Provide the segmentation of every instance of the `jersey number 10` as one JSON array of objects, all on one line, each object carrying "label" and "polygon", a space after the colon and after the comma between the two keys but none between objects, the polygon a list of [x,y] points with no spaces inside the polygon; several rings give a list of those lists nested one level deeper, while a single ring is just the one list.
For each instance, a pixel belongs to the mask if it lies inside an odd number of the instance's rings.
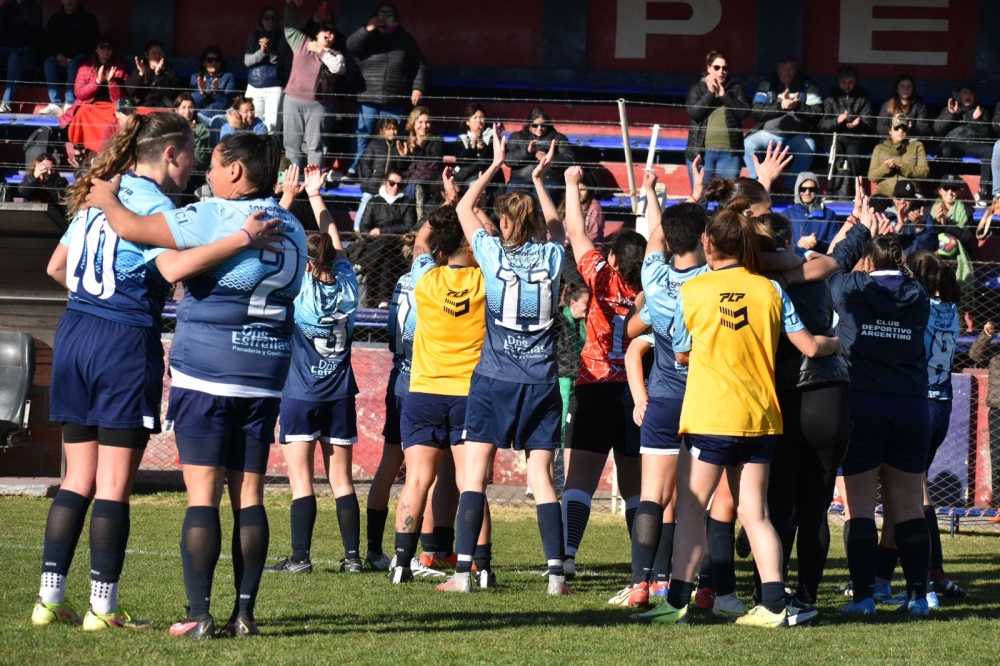
[{"label": "jersey number 10", "polygon": [[[67,287],[72,292],[77,293],[82,283],[85,292],[102,300],[110,298],[116,292],[115,261],[119,238],[107,222],[104,214],[100,213],[87,227],[81,224],[75,231],[71,239],[67,257]],[[98,277],[97,270],[98,258],[97,253],[101,250],[101,272]]]}]

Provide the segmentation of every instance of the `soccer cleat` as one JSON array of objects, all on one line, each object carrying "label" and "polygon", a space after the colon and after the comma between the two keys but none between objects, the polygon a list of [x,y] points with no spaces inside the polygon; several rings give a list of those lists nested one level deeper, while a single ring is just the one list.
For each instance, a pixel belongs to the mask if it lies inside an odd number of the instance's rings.
[{"label": "soccer cleat", "polygon": [[243,612],[238,614],[227,623],[227,631],[231,636],[244,638],[249,637],[258,636],[260,632],[255,621],[250,617],[248,613]]},{"label": "soccer cleat", "polygon": [[55,623],[66,623],[75,625],[79,625],[83,622],[81,618],[69,602],[65,601],[57,604],[52,604],[46,603],[39,597],[31,616],[32,624],[36,626],[43,626]]},{"label": "soccer cleat", "polygon": [[448,569],[454,570],[457,564],[457,554],[453,553],[447,556],[442,557],[434,553],[422,552],[419,557],[420,563],[424,566],[435,570]]},{"label": "soccer cleat", "polygon": [[735,540],[735,552],[740,558],[747,559],[751,554],[751,547],[749,539],[745,529],[741,526]]},{"label": "soccer cleat", "polygon": [[808,624],[817,617],[818,611],[816,606],[802,601],[796,596],[790,595],[786,601],[787,621],[788,627]]},{"label": "soccer cleat", "polygon": [[924,618],[928,617],[930,608],[927,599],[917,599],[908,602],[906,606],[907,612],[910,617],[920,618]]},{"label": "soccer cleat", "polygon": [[894,606],[905,604],[908,598],[905,593],[893,597],[890,584],[881,584],[875,586],[872,597],[877,603]]},{"label": "soccer cleat", "polygon": [[345,558],[340,561],[339,571],[343,573],[360,573],[364,571],[364,562],[359,558]]},{"label": "soccer cleat", "polygon": [[643,583],[632,585],[621,590],[607,602],[608,604],[626,607],[645,607],[649,605],[650,601],[650,596],[649,583],[643,581]]},{"label": "soccer cleat", "polygon": [[306,574],[314,572],[310,558],[300,562],[295,562],[290,558],[285,558],[276,564],[264,568],[264,573],[295,573]]},{"label": "soccer cleat", "polygon": [[384,553],[377,555],[370,552],[366,556],[364,563],[364,569],[370,571],[387,572],[391,567],[391,559]]},{"label": "soccer cleat", "polygon": [[413,573],[410,569],[399,566],[395,566],[389,573],[389,579],[392,584],[404,584],[413,582],[414,578]]},{"label": "soccer cleat", "polygon": [[568,557],[563,560],[563,568],[565,577],[567,581],[571,581],[575,578],[577,571],[575,563],[575,557]]},{"label": "soccer cleat", "polygon": [[208,638],[214,637],[215,631],[215,625],[213,617],[209,614],[205,614],[197,617],[190,617],[174,624],[170,627],[169,634],[176,636],[184,636],[195,639]]},{"label": "soccer cleat", "polygon": [[937,593],[931,591],[927,591],[925,597],[929,608],[931,609],[940,608],[940,602]]},{"label": "soccer cleat", "polygon": [[877,611],[874,599],[870,597],[858,602],[852,601],[838,609],[841,612],[854,615],[868,616],[875,615]]},{"label": "soccer cleat", "polygon": [[746,606],[737,596],[734,592],[726,595],[718,596],[715,599],[712,608],[712,614],[717,617],[728,619],[735,619],[741,617],[747,613]]},{"label": "soccer cleat", "polygon": [[88,609],[82,623],[82,629],[85,631],[99,631],[110,628],[127,629],[147,629],[151,626],[150,622],[142,620],[134,620],[128,612],[123,607],[119,606],[115,613],[103,614],[93,611],[92,607]]},{"label": "soccer cleat", "polygon": [[961,597],[965,596],[965,591],[947,575],[944,572],[932,570],[931,575],[931,581],[933,589],[936,593],[948,596],[956,596]]},{"label": "soccer cleat", "polygon": [[423,578],[432,577],[447,577],[446,573],[437,570],[426,566],[416,557],[411,558],[411,564],[410,568],[414,576]]},{"label": "soccer cleat", "polygon": [[780,612],[776,613],[769,611],[764,605],[759,605],[754,607],[743,616],[736,618],[735,624],[742,626],[758,627],[763,628],[780,628],[789,626],[787,619],[787,609],[783,607]]},{"label": "soccer cleat", "polygon": [[697,609],[704,610],[709,610],[713,609],[716,596],[714,591],[710,588],[704,587],[697,590],[694,601]]},{"label": "soccer cleat", "polygon": [[548,577],[548,583],[547,592],[549,596],[561,596],[572,595],[573,593],[566,583],[566,576],[553,575],[551,573]]},{"label": "soccer cleat", "polygon": [[631,621],[642,624],[680,624],[685,625],[690,624],[690,619],[688,616],[688,605],[678,609],[672,606],[665,601],[652,609],[643,613],[634,614],[629,617]]},{"label": "soccer cleat", "polygon": [[481,589],[496,589],[498,586],[495,574],[491,571],[485,570],[474,572],[475,578],[475,586]]},{"label": "soccer cleat", "polygon": [[665,581],[658,581],[650,583],[650,593],[651,597],[665,598],[668,594],[669,590],[669,582]]},{"label": "soccer cleat", "polygon": [[471,574],[467,572],[465,573],[455,573],[444,583],[437,586],[437,591],[461,593],[471,593],[472,589],[472,581]]}]

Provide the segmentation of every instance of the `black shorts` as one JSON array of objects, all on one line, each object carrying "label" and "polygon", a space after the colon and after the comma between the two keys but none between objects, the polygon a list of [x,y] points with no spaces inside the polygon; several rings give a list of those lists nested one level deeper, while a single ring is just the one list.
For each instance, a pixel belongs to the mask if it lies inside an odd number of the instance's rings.
[{"label": "black shorts", "polygon": [[573,439],[567,448],[606,455],[612,451],[631,457],[639,457],[639,440],[632,440],[632,446],[628,446],[625,411],[623,404],[623,395],[628,384],[620,383],[596,383],[575,386],[576,408]]},{"label": "black shorts", "polygon": [[101,445],[134,449],[145,449],[151,434],[149,429],[142,428],[120,429],[112,429],[99,426],[87,426],[72,422],[63,423],[63,440],[65,444],[72,444],[95,441]]},{"label": "black shorts", "polygon": [[930,420],[926,397],[885,394],[861,391],[850,391],[848,400],[852,425],[850,444],[842,465],[843,475],[850,476],[866,472],[885,464],[907,473],[924,473],[930,441]]},{"label": "black shorts", "polygon": [[928,399],[930,426],[930,437],[929,448],[924,471],[928,473],[938,450],[947,437],[952,409],[952,400],[940,400]]}]

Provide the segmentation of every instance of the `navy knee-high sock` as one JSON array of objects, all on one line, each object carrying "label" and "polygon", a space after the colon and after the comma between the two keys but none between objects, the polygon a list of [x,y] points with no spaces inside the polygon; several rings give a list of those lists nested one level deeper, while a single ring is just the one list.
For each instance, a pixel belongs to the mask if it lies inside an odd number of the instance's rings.
[{"label": "navy knee-high sock", "polygon": [[89,499],[71,491],[60,489],[53,500],[47,518],[42,555],[43,559],[42,573],[52,573],[65,576],[70,568],[78,541],[83,528],[90,503]]},{"label": "navy knee-high sock", "polygon": [[346,559],[359,559],[360,535],[360,509],[356,493],[336,498],[337,513]]},{"label": "navy knee-high sock", "polygon": [[875,581],[876,555],[878,543],[878,532],[874,519],[868,518],[853,518],[845,522],[844,538],[849,570],[853,586],[853,597],[855,604],[873,596]]},{"label": "navy knee-high sock", "polygon": [[898,560],[898,552],[897,548],[887,548],[879,544],[876,551],[875,568],[875,581],[876,585],[890,583]]},{"label": "navy knee-high sock", "polygon": [[218,509],[208,506],[187,507],[182,531],[181,548],[185,587],[190,608],[189,617],[195,617],[209,613],[213,575],[221,550],[221,527]]},{"label": "navy knee-high sock", "polygon": [[563,541],[562,509],[559,502],[537,504],[536,509],[537,518],[544,551],[547,562],[549,575],[563,575],[564,546]]},{"label": "navy knee-high sock", "polygon": [[269,526],[264,505],[253,505],[234,513],[233,552],[235,583],[237,596],[236,612],[248,613],[252,617],[266,558],[269,542]]},{"label": "navy knee-high sock", "polygon": [[735,536],[735,522],[724,522],[709,518],[707,522],[707,529],[708,552],[714,584],[714,590],[717,596],[724,596],[735,592],[735,562],[734,558]]},{"label": "navy knee-high sock", "polygon": [[916,518],[896,525],[896,542],[898,549],[899,557],[906,579],[908,596],[910,600],[922,599],[926,596],[930,557],[930,541],[926,523],[924,518]]},{"label": "navy knee-high sock", "polygon": [[368,552],[374,555],[383,554],[383,542],[384,532],[388,514],[388,509],[384,509],[378,510],[369,508],[366,512],[367,521],[366,526]]},{"label": "navy knee-high sock", "polygon": [[940,532],[940,527],[937,518],[934,506],[926,504],[923,508],[924,518],[927,525],[930,542],[930,566],[932,570],[944,573],[943,558],[943,553]]},{"label": "navy knee-high sock", "polygon": [[291,507],[291,542],[292,552],[291,557],[294,562],[300,563],[310,559],[311,545],[317,513],[317,504],[315,495],[293,499]]},{"label": "navy knee-high sock", "polygon": [[128,503],[97,499],[93,505],[90,527],[91,581],[91,604],[95,611],[101,613],[114,613],[118,606],[118,597],[117,586],[124,563],[130,528],[130,508]]},{"label": "navy knee-high sock", "polygon": [[663,525],[654,563],[654,573],[655,581],[659,583],[665,583],[670,580],[672,556],[676,523],[665,523]]},{"label": "navy knee-high sock", "polygon": [[445,556],[451,555],[454,551],[455,530],[453,526],[436,526],[433,531],[436,548],[436,552],[440,553]]},{"label": "navy knee-high sock", "polygon": [[411,561],[416,553],[418,541],[418,534],[410,532],[397,532],[395,534],[395,546],[396,566],[400,566],[406,569],[411,569]]},{"label": "navy knee-high sock", "polygon": [[663,507],[657,502],[649,501],[641,501],[637,507],[633,521],[632,538],[632,586],[647,582],[651,579],[662,530]]},{"label": "navy knee-high sock", "polygon": [[[470,571],[479,535],[481,531],[484,519],[485,494],[477,492],[465,491],[460,496],[457,520],[456,551],[458,558],[457,564],[455,569],[456,573],[466,573]],[[560,543],[562,537],[560,531]]]}]

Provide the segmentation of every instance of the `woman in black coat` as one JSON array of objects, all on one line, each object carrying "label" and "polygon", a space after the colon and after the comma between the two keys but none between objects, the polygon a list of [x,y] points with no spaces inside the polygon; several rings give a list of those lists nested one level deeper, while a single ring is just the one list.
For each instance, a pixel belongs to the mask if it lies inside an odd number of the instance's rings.
[{"label": "woman in black coat", "polygon": [[692,165],[695,158],[702,155],[705,184],[709,183],[714,178],[734,179],[738,176],[742,167],[743,139],[742,121],[750,114],[751,105],[742,86],[728,77],[728,58],[721,52],[712,50],[706,56],[706,68],[702,78],[688,90],[685,105],[691,121],[685,155],[690,181],[693,187]]},{"label": "woman in black coat", "polygon": [[531,111],[527,120],[520,131],[512,133],[508,138],[506,149],[506,163],[511,169],[510,179],[507,186],[507,191],[524,190],[533,190],[532,173],[549,148],[552,141],[556,141],[556,149],[552,164],[545,173],[545,187],[556,206],[561,202],[564,194],[563,177],[566,168],[573,165],[577,160],[566,136],[559,132],[552,126],[551,119],[542,107],[535,107]]}]

